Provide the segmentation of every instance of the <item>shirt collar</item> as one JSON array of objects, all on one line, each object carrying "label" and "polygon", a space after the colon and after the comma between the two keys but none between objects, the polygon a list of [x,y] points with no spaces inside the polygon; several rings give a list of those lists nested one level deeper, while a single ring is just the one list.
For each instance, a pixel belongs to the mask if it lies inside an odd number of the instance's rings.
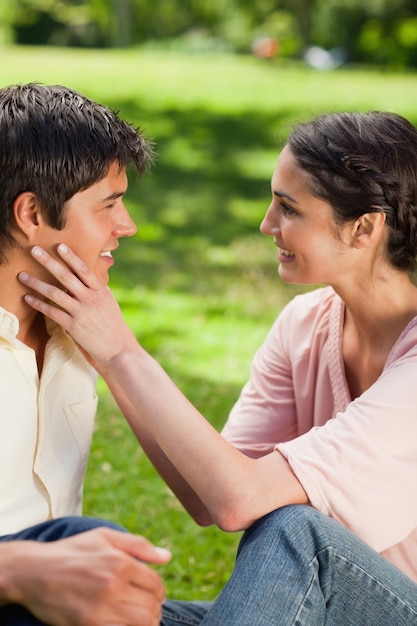
[{"label": "shirt collar", "polygon": [[19,330],[19,320],[15,315],[0,307],[0,337],[2,337],[10,342],[15,343],[17,334]]},{"label": "shirt collar", "polygon": [[[19,321],[17,316],[0,306],[0,337],[15,345],[18,342],[17,335],[19,331]],[[56,339],[64,337],[72,343],[72,341],[64,329],[55,322],[45,317],[46,328],[50,337]]]}]

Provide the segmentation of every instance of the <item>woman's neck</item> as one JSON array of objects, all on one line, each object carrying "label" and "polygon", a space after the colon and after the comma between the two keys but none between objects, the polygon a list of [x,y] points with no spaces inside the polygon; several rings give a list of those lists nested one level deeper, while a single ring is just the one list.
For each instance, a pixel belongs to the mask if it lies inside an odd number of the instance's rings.
[{"label": "woman's neck", "polygon": [[348,384],[353,398],[359,395],[375,382],[382,372],[391,351],[402,332],[407,325],[417,314],[417,289],[405,275],[400,275],[391,284],[387,284],[377,289],[376,285],[366,293],[361,293],[353,288],[345,301],[345,314],[342,339],[342,350]]}]

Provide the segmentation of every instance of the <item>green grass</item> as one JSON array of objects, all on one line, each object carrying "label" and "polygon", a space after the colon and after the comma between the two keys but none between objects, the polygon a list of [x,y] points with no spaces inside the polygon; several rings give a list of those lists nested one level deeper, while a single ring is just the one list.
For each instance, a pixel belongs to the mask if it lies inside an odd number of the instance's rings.
[{"label": "green grass", "polygon": [[[269,182],[279,148],[293,124],[322,111],[383,109],[398,111],[417,123],[417,82],[415,74],[391,74],[370,70],[346,69],[324,74],[293,63],[264,62],[251,57],[178,55],[163,52],[74,50],[43,48],[9,48],[1,50],[0,85],[30,81],[64,83],[119,110],[122,115],[145,130],[155,140],[158,158],[152,173],[139,182],[132,177],[126,202],[139,227],[136,237],[121,242],[111,280],[126,318],[144,345],[158,358],[186,394],[217,428],[221,427],[249,372],[250,359],[282,305],[300,289],[284,285],[277,279],[276,254],[271,242],[260,235],[258,228],[269,201]],[[226,534],[214,528],[200,529],[190,520],[143,455],[103,383],[99,380],[100,404],[95,435],[85,486],[85,513],[112,519],[174,551],[173,561],[161,569],[170,597],[213,599],[230,575],[239,536]]]}]

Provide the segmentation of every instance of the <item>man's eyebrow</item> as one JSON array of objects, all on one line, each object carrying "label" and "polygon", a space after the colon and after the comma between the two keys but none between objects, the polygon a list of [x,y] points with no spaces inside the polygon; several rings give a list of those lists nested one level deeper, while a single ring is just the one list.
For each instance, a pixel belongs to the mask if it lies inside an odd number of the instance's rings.
[{"label": "man's eyebrow", "polygon": [[297,204],[297,200],[288,194],[285,193],[278,190],[274,190],[273,193],[276,196],[281,199],[287,199],[296,204]]},{"label": "man's eyebrow", "polygon": [[99,201],[100,202],[106,202],[110,201],[115,200],[125,195],[126,191],[121,191],[119,192],[115,192],[104,198]]}]

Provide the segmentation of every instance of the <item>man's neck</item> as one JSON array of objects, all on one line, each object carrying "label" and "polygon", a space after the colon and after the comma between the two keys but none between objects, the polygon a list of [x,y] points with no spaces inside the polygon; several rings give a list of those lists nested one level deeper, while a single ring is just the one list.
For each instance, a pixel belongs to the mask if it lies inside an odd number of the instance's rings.
[{"label": "man's neck", "polygon": [[12,258],[8,263],[0,266],[0,305],[6,310],[16,316],[19,322],[19,329],[17,338],[35,351],[39,370],[41,371],[44,358],[44,353],[48,335],[46,330],[44,317],[27,305],[23,297],[27,290],[23,284],[19,282],[17,277],[20,271],[28,268],[22,267],[22,263],[15,263]]}]

